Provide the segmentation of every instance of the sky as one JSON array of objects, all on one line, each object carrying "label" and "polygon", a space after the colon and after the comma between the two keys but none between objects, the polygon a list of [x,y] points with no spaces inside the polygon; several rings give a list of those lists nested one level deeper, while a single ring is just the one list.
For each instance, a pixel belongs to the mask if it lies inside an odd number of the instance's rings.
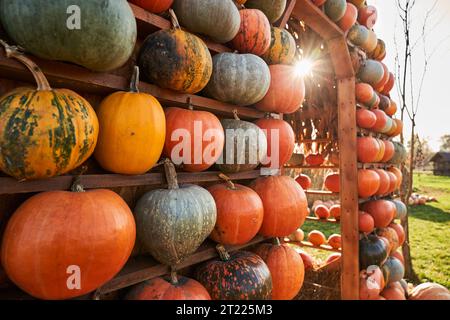
[{"label": "sky", "polygon": [[[426,47],[428,52],[436,50],[428,65],[428,69],[422,91],[421,101],[416,119],[418,135],[422,138],[427,138],[432,149],[436,151],[440,148],[440,137],[445,134],[450,134],[450,15],[450,0],[438,0],[438,4],[429,19],[429,34],[426,41]],[[404,41],[401,23],[396,6],[396,0],[368,0],[369,4],[378,8],[378,21],[374,28],[378,37],[386,42],[387,56],[383,62],[387,65],[390,70],[394,72],[396,51],[395,37],[399,47]],[[416,0],[416,6],[413,11],[412,38],[417,39],[420,35],[426,13],[433,4],[435,0]],[[423,47],[420,43],[415,52],[413,83],[418,89],[423,68]],[[391,96],[400,106],[400,100],[395,87],[391,92]],[[407,119],[405,134],[409,137],[411,125]]]}]

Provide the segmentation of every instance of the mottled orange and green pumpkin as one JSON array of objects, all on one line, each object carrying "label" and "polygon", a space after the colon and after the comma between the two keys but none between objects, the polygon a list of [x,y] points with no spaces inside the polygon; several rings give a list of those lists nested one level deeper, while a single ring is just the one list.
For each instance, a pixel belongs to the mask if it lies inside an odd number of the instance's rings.
[{"label": "mottled orange and green pumpkin", "polygon": [[97,142],[98,130],[98,120],[93,108],[86,100],[76,93],[67,89],[51,89],[44,75],[36,65],[22,54],[4,44],[7,49],[7,56],[18,59],[30,69],[38,83],[38,88],[18,88],[6,94],[0,98],[0,169],[7,174],[19,179],[33,179],[48,178],[66,173],[82,164],[93,152]]},{"label": "mottled orange and green pumpkin", "polygon": [[170,8],[173,18],[172,22],[174,27],[167,30],[163,30],[150,34],[145,40],[141,48],[138,59],[138,64],[146,78],[152,83],[163,88],[171,89],[175,91],[192,94],[200,91],[207,85],[212,73],[212,58],[206,44],[198,37],[188,32],[181,30],[174,14]]},{"label": "mottled orange and green pumpkin", "polygon": [[293,37],[287,30],[281,28],[273,27],[271,29],[271,41],[269,49],[261,56],[269,65],[276,64],[293,64],[296,52],[296,45],[295,41]]}]

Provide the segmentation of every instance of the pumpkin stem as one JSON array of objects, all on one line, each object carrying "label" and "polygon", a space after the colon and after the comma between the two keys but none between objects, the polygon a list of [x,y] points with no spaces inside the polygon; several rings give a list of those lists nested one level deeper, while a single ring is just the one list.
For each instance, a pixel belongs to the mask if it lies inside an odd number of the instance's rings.
[{"label": "pumpkin stem", "polygon": [[194,109],[191,102],[191,97],[188,97],[187,99],[188,109],[192,111],[193,109],[194,111]]},{"label": "pumpkin stem", "polygon": [[264,118],[267,119],[271,119],[271,113],[270,112],[266,112],[264,115]]},{"label": "pumpkin stem", "polygon": [[40,68],[30,59],[23,54],[23,49],[16,46],[11,46],[1,39],[0,40],[0,44],[4,47],[6,54],[6,58],[13,58],[19,61],[23,64],[29,69],[33,76],[37,84],[37,91],[50,91],[52,90],[44,74]]},{"label": "pumpkin stem", "polygon": [[273,239],[274,245],[280,246],[281,244],[280,239],[277,237],[276,237]]},{"label": "pumpkin stem", "polygon": [[177,273],[175,267],[171,266],[171,275],[170,273],[171,280],[171,284],[175,286],[175,285],[179,284],[178,283]]},{"label": "pumpkin stem", "polygon": [[228,188],[233,190],[237,190],[236,186],[235,185],[231,180],[229,177],[222,173],[220,173],[219,175],[219,179],[220,178],[226,182],[228,186]]},{"label": "pumpkin stem", "polygon": [[79,173],[74,178],[71,187],[71,191],[74,192],[85,192],[83,185],[81,183],[81,177],[87,170],[87,166],[82,166]]},{"label": "pumpkin stem", "polygon": [[179,22],[175,13],[173,10],[174,9],[169,9],[169,13],[171,18],[171,21],[173,28],[177,29],[181,29]]},{"label": "pumpkin stem", "polygon": [[164,166],[165,176],[168,184],[168,188],[171,189],[177,189],[179,188],[177,180],[177,176],[174,164],[169,160],[171,159],[166,158],[164,161]]},{"label": "pumpkin stem", "polygon": [[131,79],[129,90],[131,92],[135,93],[139,93],[139,68],[136,64],[136,66],[134,66],[133,73]]},{"label": "pumpkin stem", "polygon": [[230,255],[226,250],[224,246],[220,244],[219,243],[216,247],[217,253],[218,251],[219,256],[222,261],[228,261],[230,259]]},{"label": "pumpkin stem", "polygon": [[240,120],[239,116],[238,118],[238,113],[237,109],[234,109],[233,111],[233,115],[235,120]]}]

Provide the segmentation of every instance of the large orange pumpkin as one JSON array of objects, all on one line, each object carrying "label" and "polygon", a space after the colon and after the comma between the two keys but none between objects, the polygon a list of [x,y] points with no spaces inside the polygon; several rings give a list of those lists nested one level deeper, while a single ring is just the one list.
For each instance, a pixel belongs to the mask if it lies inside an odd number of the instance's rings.
[{"label": "large orange pumpkin", "polygon": [[359,211],[359,231],[362,232],[367,233],[371,233],[374,229],[374,221],[373,217],[369,214],[363,211]]},{"label": "large orange pumpkin", "polygon": [[359,137],[357,140],[357,153],[358,161],[362,162],[363,163],[371,163],[376,162],[378,156],[380,152],[380,145],[376,138],[370,137]]},{"label": "large orange pumpkin", "polygon": [[68,299],[89,293],[113,278],[122,268],[130,256],[135,242],[136,230],[133,214],[123,199],[112,191],[101,189],[84,192],[79,185],[75,184],[73,189],[78,192],[56,191],[44,192],[31,197],[20,206],[8,222],[3,238],[1,253],[1,260],[8,276],[18,287],[33,296],[42,299]]},{"label": "large orange pumpkin", "polygon": [[252,239],[258,232],[262,224],[264,213],[263,204],[257,193],[248,187],[232,183],[229,179],[226,184],[217,184],[212,186],[207,189],[211,194],[215,201],[217,209],[217,218],[215,227],[210,236],[216,242],[226,245],[241,245],[246,243]]},{"label": "large orange pumpkin", "polygon": [[290,124],[283,120],[277,119],[264,118],[256,121],[255,124],[263,130],[267,138],[267,158],[261,161],[265,167],[277,168],[283,167],[290,159],[294,150],[295,144],[295,137],[294,132]]},{"label": "large orange pumpkin", "polygon": [[395,150],[394,145],[391,141],[385,140],[383,140],[383,142],[385,146],[385,150],[384,155],[381,161],[385,163],[390,161],[393,157],[395,153]]},{"label": "large orange pumpkin", "polygon": [[362,169],[358,170],[358,192],[359,196],[363,198],[367,198],[373,196],[378,190],[380,186],[380,177],[374,170],[366,169]]},{"label": "large orange pumpkin", "polygon": [[262,111],[269,112],[284,113],[288,114],[293,113],[299,109],[304,101],[305,93],[305,86],[303,78],[297,71],[295,66],[277,64],[279,65],[270,65],[269,67],[271,75],[271,83],[268,91],[264,98],[255,105],[256,108]]},{"label": "large orange pumpkin", "polygon": [[240,28],[236,36],[231,42],[232,46],[241,53],[251,53],[260,56],[264,54],[269,49],[271,40],[271,26],[267,18],[262,11],[255,9],[242,9],[240,11],[241,23]]},{"label": "large orange pumpkin", "polygon": [[393,173],[397,178],[397,180],[396,189],[400,188],[402,183],[403,177],[403,175],[400,169],[396,167],[393,166],[393,167],[388,168],[388,171]]},{"label": "large orange pumpkin", "polygon": [[390,184],[389,188],[388,193],[393,193],[395,191],[398,184],[397,178],[395,174],[389,171],[387,173],[389,176],[390,180]]},{"label": "large orange pumpkin", "polygon": [[204,111],[197,111],[173,107],[165,108],[166,122],[166,138],[163,152],[164,156],[168,157],[176,164],[183,164],[183,169],[190,172],[197,172],[205,170],[212,166],[218,159],[222,152],[224,145],[224,133],[223,128],[219,120],[214,114]]},{"label": "large orange pumpkin", "polygon": [[161,13],[167,10],[172,6],[173,0],[129,0],[129,2],[133,3],[153,13]]},{"label": "large orange pumpkin", "polygon": [[125,298],[128,300],[211,300],[211,298],[205,287],[196,280],[185,277],[179,277],[173,272],[170,279],[159,277],[141,283],[134,286],[128,293]]},{"label": "large orange pumpkin", "polygon": [[127,174],[143,174],[152,168],[160,158],[164,146],[166,131],[166,124],[164,112],[158,100],[149,94],[139,92],[138,88],[139,76],[139,69],[135,66],[129,92],[116,92],[104,99],[97,109],[100,129],[98,140],[94,155],[96,159],[103,168],[114,173]]},{"label": "large orange pumpkin", "polygon": [[356,100],[361,103],[369,107],[373,106],[373,105],[375,101],[375,93],[371,85],[366,83],[357,83],[355,87]]},{"label": "large orange pumpkin", "polygon": [[386,228],[391,222],[394,218],[396,209],[395,205],[391,202],[386,200],[377,200],[373,201],[370,201],[363,204],[362,209],[366,212],[370,214],[374,219],[375,227],[380,228]]},{"label": "large orange pumpkin", "polygon": [[340,178],[339,173],[329,173],[325,178],[324,184],[325,188],[332,192],[338,193],[339,191],[340,193]]},{"label": "large orange pumpkin", "polygon": [[375,114],[377,119],[375,125],[373,126],[373,130],[377,132],[381,132],[386,125],[388,121],[388,118],[385,112],[381,110],[377,109],[378,110],[373,110],[374,114]]},{"label": "large orange pumpkin", "polygon": [[292,233],[303,224],[308,213],[308,205],[305,193],[295,180],[287,176],[269,176],[256,179],[250,186],[260,197],[263,203],[264,211],[264,216],[262,225],[259,233],[264,236],[277,237],[283,237]]},{"label": "large orange pumpkin", "polygon": [[275,245],[267,243],[258,246],[254,252],[262,258],[267,265],[271,273],[273,286],[272,291],[272,300],[291,300],[298,294],[303,284],[305,274],[305,270],[302,258],[300,256],[293,248],[285,244],[280,245],[279,243]]},{"label": "large orange pumpkin", "polygon": [[356,114],[356,118],[357,124],[360,128],[369,129],[370,129],[375,125],[376,121],[376,116],[372,111],[365,109],[357,109]]},{"label": "large orange pumpkin", "polygon": [[375,172],[379,175],[380,179],[380,186],[376,194],[381,196],[387,194],[389,191],[391,180],[388,174],[385,170],[379,169],[374,169]]}]

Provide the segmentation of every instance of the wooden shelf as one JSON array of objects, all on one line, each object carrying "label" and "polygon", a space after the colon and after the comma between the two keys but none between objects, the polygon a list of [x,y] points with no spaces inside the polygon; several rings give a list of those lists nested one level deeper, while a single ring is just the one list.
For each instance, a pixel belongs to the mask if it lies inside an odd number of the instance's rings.
[{"label": "wooden shelf", "polygon": [[339,169],[339,167],[338,166],[328,165],[315,166],[301,165],[287,165],[283,168],[288,169],[320,169],[324,170],[331,169]]},{"label": "wooden shelf", "polygon": [[306,247],[328,251],[341,253],[342,251],[339,249],[335,249],[328,245],[326,245],[316,246],[309,242],[305,241],[300,242],[296,241],[291,241],[287,243],[293,244],[304,247]]},{"label": "wooden shelf", "polygon": [[[144,281],[170,273],[170,267],[159,263],[149,256],[141,256],[130,260],[116,277],[98,289],[95,293],[96,296],[125,288]],[[179,270],[205,261],[217,257],[218,255],[215,248],[216,244],[211,241],[207,240],[196,252],[190,256],[183,262],[178,265]],[[228,252],[232,252],[238,250],[257,244],[268,239],[261,236],[256,236],[255,238],[246,244],[237,246],[225,246]]]},{"label": "wooden shelf", "polygon": [[339,193],[331,192],[332,191],[315,190],[305,190],[306,195],[307,194],[314,195],[331,196],[339,196]]},{"label": "wooden shelf", "polygon": [[325,223],[340,224],[340,222],[339,220],[331,219],[320,219],[316,217],[311,216],[307,216],[306,219],[307,221],[318,222]]},{"label": "wooden shelf", "polygon": [[358,135],[361,136],[370,136],[381,139],[386,140],[392,140],[394,137],[387,136],[387,135],[369,130],[361,128],[358,128]]},{"label": "wooden shelf", "polygon": [[368,198],[360,198],[358,202],[360,203],[358,204],[363,204],[370,201],[381,200],[390,200],[395,198],[394,194],[388,194],[390,195],[380,196],[375,196]]},{"label": "wooden shelf", "polygon": [[365,169],[375,168],[386,169],[393,166],[392,164],[386,163],[358,163],[358,168],[360,169],[367,168]]},{"label": "wooden shelf", "polygon": [[[103,188],[142,186],[161,186],[165,185],[165,178],[163,173],[150,173],[142,175],[130,176],[115,174],[89,174],[81,176],[81,183],[86,189]],[[7,177],[0,177],[0,194],[11,194],[20,193],[39,192],[55,190],[69,190],[75,176],[69,175],[65,175],[48,179],[25,181],[21,182],[13,178]],[[222,181],[217,175],[221,172],[215,171],[207,171],[196,173],[178,172],[177,175],[178,182],[181,184],[190,183],[198,183]],[[245,172],[227,175],[233,180],[239,180],[256,179],[261,175],[259,170]]]}]

